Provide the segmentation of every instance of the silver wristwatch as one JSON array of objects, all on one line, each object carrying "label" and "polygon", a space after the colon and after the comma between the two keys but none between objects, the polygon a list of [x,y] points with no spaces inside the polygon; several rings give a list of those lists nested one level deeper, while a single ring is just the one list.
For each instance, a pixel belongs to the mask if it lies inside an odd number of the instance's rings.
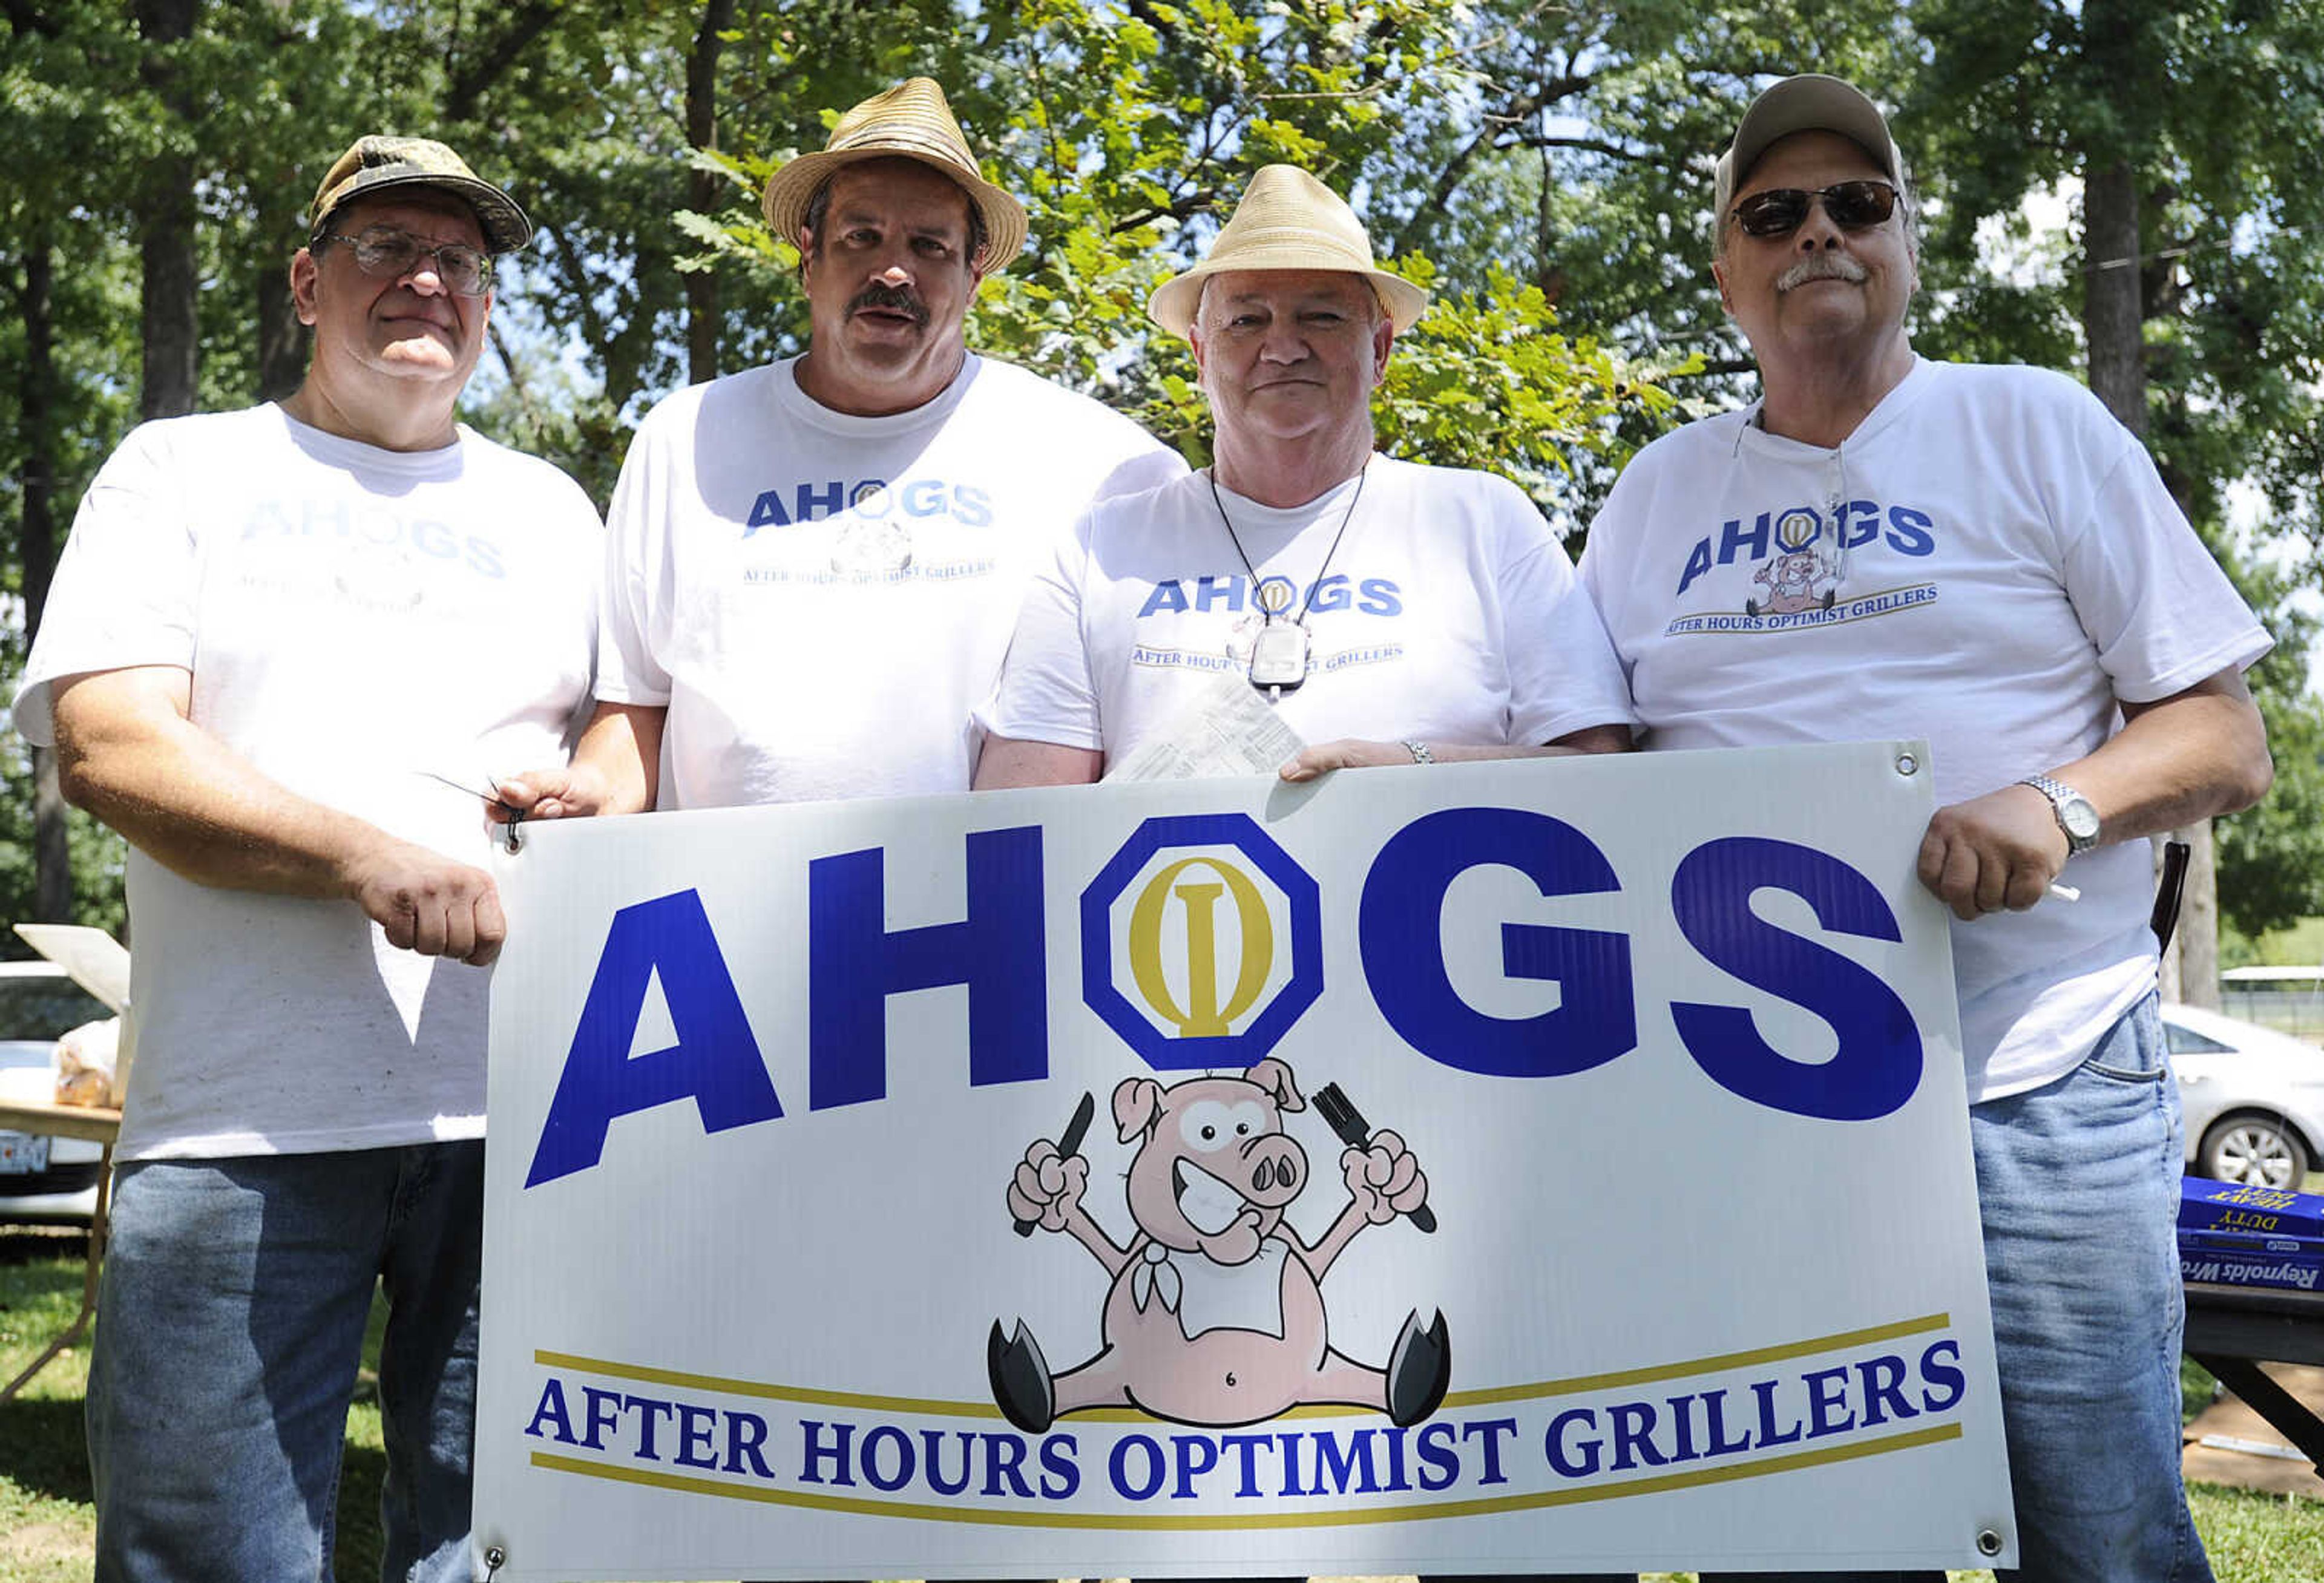
[{"label": "silver wristwatch", "polygon": [[2049,802],[2058,825],[2069,841],[2069,857],[2085,851],[2098,844],[2101,820],[2094,805],[2078,790],[2048,776],[2035,774],[2018,782],[2040,792]]}]

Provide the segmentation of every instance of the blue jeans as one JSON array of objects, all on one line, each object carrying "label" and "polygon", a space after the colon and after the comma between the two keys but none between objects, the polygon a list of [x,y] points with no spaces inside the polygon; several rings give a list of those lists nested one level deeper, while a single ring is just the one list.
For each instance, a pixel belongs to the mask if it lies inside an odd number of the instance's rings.
[{"label": "blue jeans", "polygon": [[397,1583],[441,1583],[467,1578],[483,1174],[479,1141],[341,1153],[130,1163],[118,1171],[88,1388],[88,1432],[98,1514],[95,1578],[113,1581],[328,1578],[345,1427],[376,1282],[383,1282],[390,1309],[378,1371],[385,1443],[383,1577]]},{"label": "blue jeans", "polygon": [[2042,1089],[1972,1107],[1971,1121],[2022,1569],[2026,1583],[2079,1579],[2208,1583],[2213,1575],[2188,1511],[2181,1477],[2180,1361],[2184,1311],[2174,1232],[2184,1149],[2180,1109],[2154,996],[2126,1012],[2076,1071]]},{"label": "blue jeans", "polygon": [[[2154,996],[2147,997],[2109,1028],[2080,1066],[2042,1088],[1971,1107],[1970,1120],[2021,1565],[1997,1576],[2021,1583],[2209,1583],[2213,1577],[2188,1511],[2181,1473],[2180,1352],[2184,1314],[2174,1230],[2183,1155],[2180,1109]],[[1853,1575],[1942,1581],[1941,1572]]]}]

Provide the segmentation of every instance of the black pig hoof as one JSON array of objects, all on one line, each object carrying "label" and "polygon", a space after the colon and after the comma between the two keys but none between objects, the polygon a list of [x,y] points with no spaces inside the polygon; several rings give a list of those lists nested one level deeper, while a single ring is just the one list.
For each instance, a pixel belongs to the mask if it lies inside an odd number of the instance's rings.
[{"label": "black pig hoof", "polygon": [[1420,1329],[1416,1311],[1408,1314],[1389,1358],[1386,1371],[1386,1395],[1388,1416],[1397,1426],[1408,1426],[1427,1418],[1441,1405],[1449,1386],[1451,1368],[1447,1324],[1440,1312],[1426,1331]]},{"label": "black pig hoof", "polygon": [[997,1319],[988,1336],[988,1376],[995,1401],[1006,1418],[1019,1430],[1030,1434],[1045,1433],[1055,1420],[1055,1392],[1046,1360],[1037,1342],[1019,1321],[1013,1338],[1005,1337]]}]

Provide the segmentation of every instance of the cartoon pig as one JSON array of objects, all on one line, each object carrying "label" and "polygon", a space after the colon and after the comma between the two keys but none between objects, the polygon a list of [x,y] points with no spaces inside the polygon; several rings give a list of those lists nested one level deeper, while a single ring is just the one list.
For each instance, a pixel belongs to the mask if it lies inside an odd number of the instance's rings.
[{"label": "cartoon pig", "polygon": [[1747,600],[1746,608],[1748,614],[1789,613],[1813,609],[1828,609],[1833,604],[1835,589],[1824,588],[1820,594],[1816,585],[1831,575],[1813,551],[1793,551],[1757,569],[1754,580],[1769,587],[1770,596],[1765,605]]},{"label": "cartoon pig", "polygon": [[988,1340],[988,1367],[996,1401],[1010,1422],[1028,1433],[1044,1432],[1056,1417],[1102,1407],[1132,1406],[1157,1417],[1208,1427],[1255,1423],[1306,1403],[1376,1408],[1401,1426],[1426,1418],[1442,1403],[1450,1377],[1449,1339],[1441,1314],[1425,1330],[1408,1313],[1384,1369],[1361,1365],[1331,1348],[1321,1283],[1335,1258],[1363,1229],[1421,1209],[1427,1182],[1397,1135],[1385,1130],[1340,1157],[1350,1201],[1314,1247],[1283,1217],[1310,1176],[1305,1151],[1283,1130],[1281,1114],[1306,1108],[1286,1064],[1269,1057],[1238,1077],[1196,1077],[1166,1087],[1148,1077],[1126,1079],[1111,1097],[1120,1142],[1139,1144],[1126,1176],[1129,1205],[1137,1229],[1128,1247],[1118,1247],[1081,1206],[1090,1162],[1044,1139],[1030,1145],[1006,1193],[1016,1219],[1073,1234],[1113,1276],[1102,1310],[1102,1348],[1084,1363],[1053,1376],[1038,1344],[1020,1321],[1012,1338],[995,1321]]}]

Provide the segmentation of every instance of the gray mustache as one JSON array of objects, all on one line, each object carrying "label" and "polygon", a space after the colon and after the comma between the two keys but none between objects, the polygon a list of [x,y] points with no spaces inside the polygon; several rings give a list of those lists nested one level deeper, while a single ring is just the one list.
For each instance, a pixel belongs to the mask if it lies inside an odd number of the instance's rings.
[{"label": "gray mustache", "polygon": [[1841,253],[1819,253],[1791,266],[1776,281],[1778,292],[1787,292],[1804,283],[1821,279],[1837,279],[1858,284],[1866,280],[1868,272],[1863,265]]},{"label": "gray mustache", "polygon": [[896,287],[875,281],[868,284],[850,300],[846,312],[851,315],[865,308],[877,308],[908,314],[918,324],[924,326],[928,322],[929,311],[914,292],[905,288]]}]

